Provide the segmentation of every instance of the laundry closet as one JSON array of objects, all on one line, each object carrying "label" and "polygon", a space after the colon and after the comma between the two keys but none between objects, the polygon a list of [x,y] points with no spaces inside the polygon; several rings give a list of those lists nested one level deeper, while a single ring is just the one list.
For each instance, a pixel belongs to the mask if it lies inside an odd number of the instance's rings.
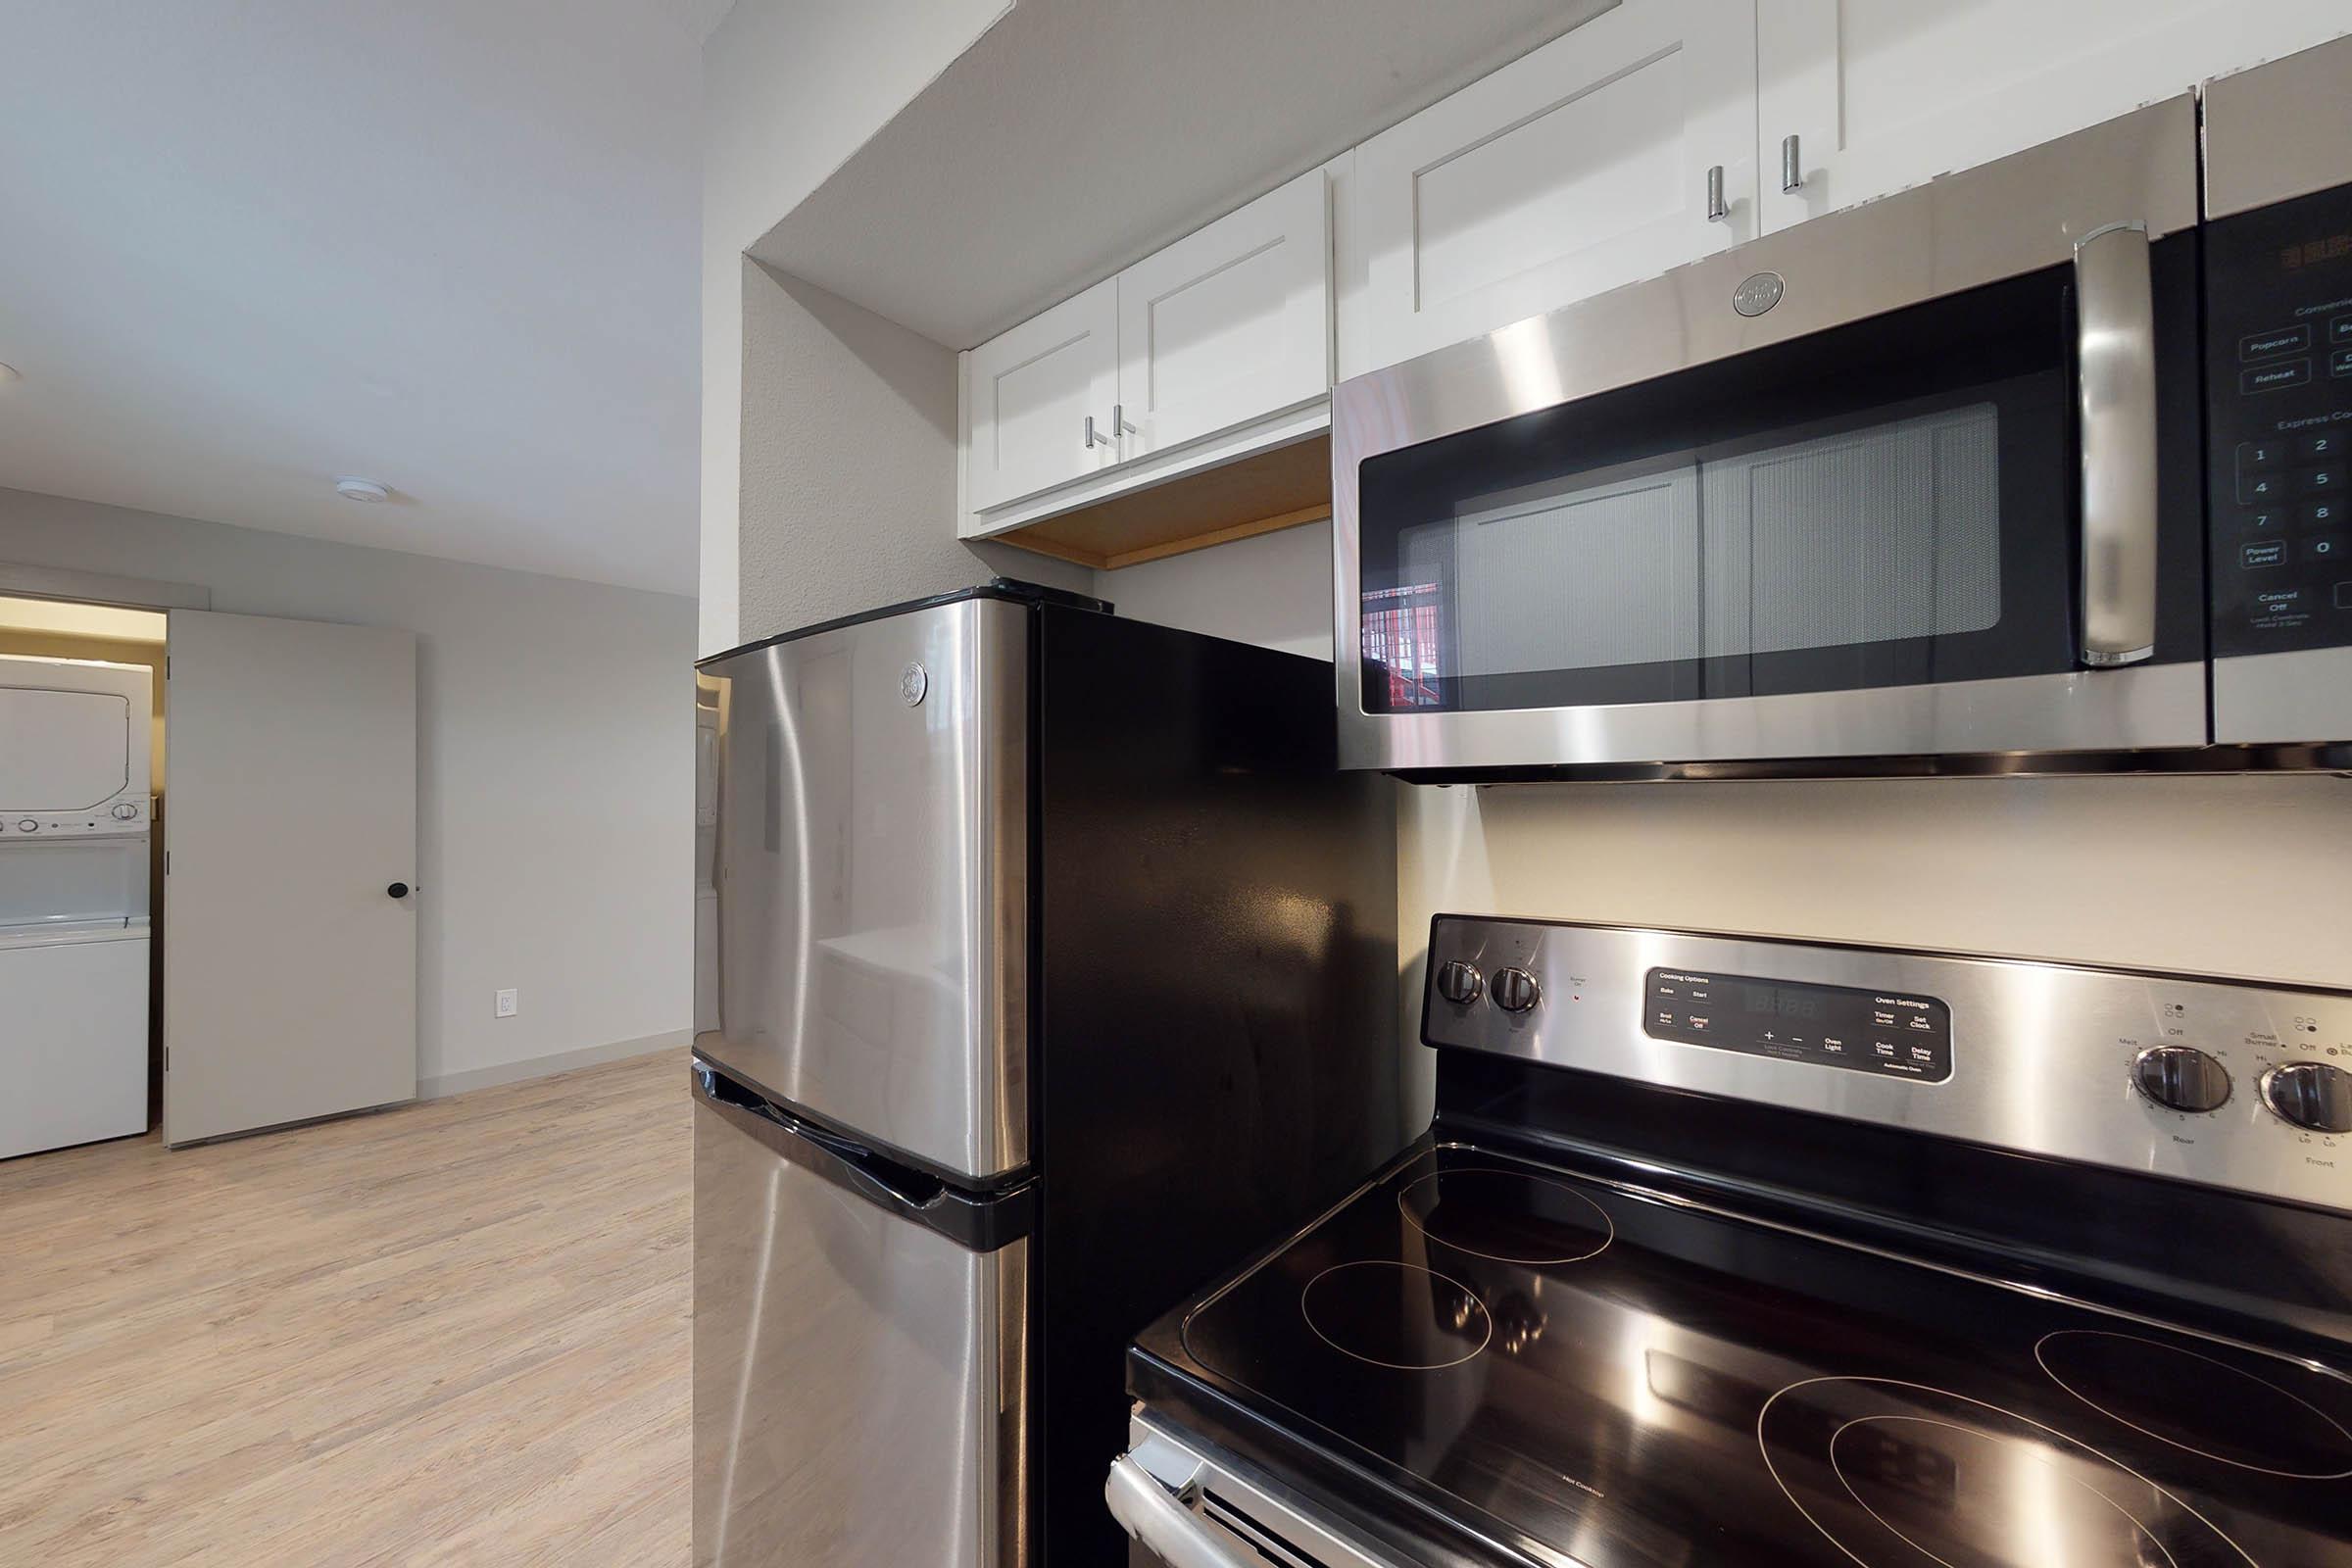
[{"label": "laundry closet", "polygon": [[0,599],[0,1157],[147,1131],[159,1104],[160,1028],[152,1006],[161,964],[155,937],[160,859],[155,822],[161,794],[164,615],[110,608]]},{"label": "laundry closet", "polygon": [[[398,1103],[416,1097],[416,641],[406,630],[0,595],[0,1159],[158,1131],[174,1147]],[[172,736],[178,787],[167,800],[165,735]]]}]

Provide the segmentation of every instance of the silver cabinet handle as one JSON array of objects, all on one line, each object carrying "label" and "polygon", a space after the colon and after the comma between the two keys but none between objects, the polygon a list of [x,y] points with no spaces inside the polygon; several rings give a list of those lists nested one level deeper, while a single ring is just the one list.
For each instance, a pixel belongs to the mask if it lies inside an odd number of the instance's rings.
[{"label": "silver cabinet handle", "polygon": [[1264,1568],[1262,1561],[1254,1561],[1213,1537],[1200,1519],[1129,1455],[1113,1461],[1105,1486],[1105,1496],[1110,1512],[1128,1534],[1173,1568]]},{"label": "silver cabinet handle", "polygon": [[1782,172],[1782,191],[1791,194],[1802,186],[1803,180],[1799,135],[1792,133],[1784,138],[1781,148]]},{"label": "silver cabinet handle", "polygon": [[1123,434],[1139,433],[1138,427],[1124,417],[1123,404],[1114,404],[1110,424],[1113,437]]},{"label": "silver cabinet handle", "polygon": [[2082,662],[2092,667],[2124,666],[2152,657],[2156,629],[2158,518],[2156,365],[2149,241],[2145,224],[2136,220],[2103,225],[2079,239],[2072,252],[2077,298],[2081,498]]},{"label": "silver cabinet handle", "polygon": [[1115,445],[1115,436],[1097,432],[1095,417],[1090,415],[1084,417],[1084,436],[1085,446],[1090,450],[1099,445]]},{"label": "silver cabinet handle", "polygon": [[1728,216],[1724,180],[1726,172],[1721,164],[1709,167],[1705,176],[1706,219],[1710,221],[1723,221]]}]

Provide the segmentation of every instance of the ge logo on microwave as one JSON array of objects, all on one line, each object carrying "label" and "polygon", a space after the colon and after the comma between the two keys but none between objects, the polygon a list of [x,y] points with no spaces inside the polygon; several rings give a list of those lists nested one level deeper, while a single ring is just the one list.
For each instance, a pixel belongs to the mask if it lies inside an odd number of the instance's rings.
[{"label": "ge logo on microwave", "polygon": [[1742,281],[1733,295],[1733,307],[1739,315],[1748,318],[1760,317],[1780,302],[1785,290],[1785,280],[1777,272],[1763,271],[1751,275]]}]

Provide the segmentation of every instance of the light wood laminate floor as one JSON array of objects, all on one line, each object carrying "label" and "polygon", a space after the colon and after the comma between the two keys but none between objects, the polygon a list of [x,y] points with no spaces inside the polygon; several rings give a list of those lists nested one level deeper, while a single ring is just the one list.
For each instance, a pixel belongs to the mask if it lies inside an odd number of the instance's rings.
[{"label": "light wood laminate floor", "polygon": [[0,1563],[40,1568],[436,1564],[685,1565],[690,1551],[690,1125],[683,1054],[662,1054],[383,1113],[179,1152],[142,1139],[0,1162]]}]

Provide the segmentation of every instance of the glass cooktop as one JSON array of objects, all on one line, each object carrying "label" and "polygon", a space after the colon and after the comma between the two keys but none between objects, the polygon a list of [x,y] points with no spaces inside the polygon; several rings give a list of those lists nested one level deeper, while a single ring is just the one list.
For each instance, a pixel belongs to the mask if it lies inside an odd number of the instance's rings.
[{"label": "glass cooktop", "polygon": [[2297,1568],[2352,1562],[2352,1380],[2334,1371],[1784,1231],[1491,1152],[1452,1145],[1419,1154],[1286,1250],[1142,1344],[1278,1424],[1534,1561],[1610,1568],[1861,1564],[1869,1568]]}]

